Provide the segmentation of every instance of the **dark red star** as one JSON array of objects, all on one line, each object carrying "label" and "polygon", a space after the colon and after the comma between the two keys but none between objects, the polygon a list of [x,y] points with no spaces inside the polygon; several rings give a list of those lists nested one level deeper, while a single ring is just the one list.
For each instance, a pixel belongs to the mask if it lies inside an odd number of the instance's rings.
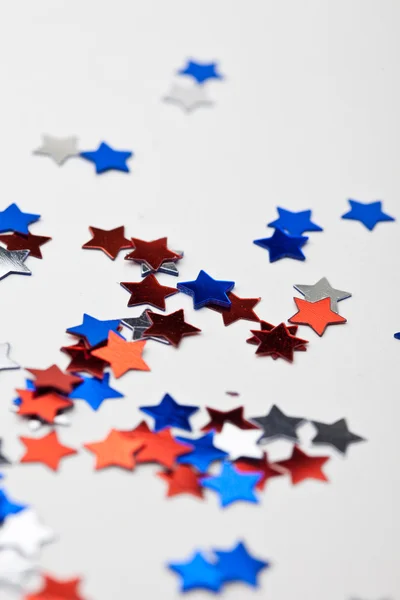
[{"label": "dark red star", "polygon": [[258,331],[254,330],[251,331],[260,342],[260,343],[256,352],[257,355],[276,355],[289,361],[289,362],[293,362],[293,352],[299,345],[303,346],[309,342],[291,335],[287,327],[283,322],[269,331],[263,330]]},{"label": "dark red star", "polygon": [[146,311],[153,324],[143,332],[143,336],[146,337],[150,336],[161,337],[168,341],[173,345],[177,347],[184,336],[192,335],[201,331],[201,330],[185,322],[183,308],[177,311],[168,315],[161,315],[150,311]]},{"label": "dark red star", "polygon": [[267,455],[264,451],[263,458],[257,459],[245,458],[235,461],[235,466],[239,471],[246,472],[258,472],[262,474],[261,479],[257,482],[256,487],[261,490],[264,490],[266,484],[269,479],[275,477],[285,474],[285,470],[268,461]]},{"label": "dark red star", "polygon": [[322,466],[330,459],[326,456],[309,456],[296,446],[294,446],[291,457],[289,459],[277,462],[276,465],[285,469],[290,472],[292,483],[296,484],[306,479],[315,479],[325,481],[329,481],[322,470]]},{"label": "dark red star", "polygon": [[49,388],[68,395],[78,383],[83,382],[81,377],[68,374],[60,370],[58,366],[54,364],[46,369],[26,369],[35,376],[34,386],[38,390],[49,389]]},{"label": "dark red star", "polygon": [[148,304],[165,311],[165,298],[178,293],[179,289],[161,285],[153,274],[149,274],[141,282],[121,282],[121,286],[131,293],[131,296],[128,302],[128,307]]},{"label": "dark red star", "polygon": [[7,250],[13,251],[16,250],[29,250],[30,252],[29,256],[41,259],[42,255],[40,248],[41,246],[52,239],[51,237],[40,236],[31,234],[32,233],[24,234],[13,232],[15,233],[4,235],[0,235],[0,241],[6,244]]},{"label": "dark red star", "polygon": [[[260,331],[271,331],[275,326],[266,321],[260,320]],[[260,340],[254,335],[247,339],[247,343],[258,346],[260,344]],[[292,336],[296,336],[297,331],[299,326],[288,325],[287,328],[289,332]],[[306,351],[307,347],[301,343],[300,345],[295,347],[294,350],[299,351]],[[269,355],[275,360],[279,358],[279,354],[273,353]]]},{"label": "dark red star", "polygon": [[136,238],[132,238],[131,246],[133,246],[134,250],[125,256],[125,260],[132,260],[139,263],[144,262],[155,271],[157,271],[164,261],[176,261],[180,259],[180,255],[168,249],[167,244],[167,236],[150,242],[141,240]]},{"label": "dark red star", "polygon": [[92,355],[86,346],[84,341],[80,340],[78,343],[70,346],[62,347],[61,350],[69,355],[72,359],[66,370],[69,372],[86,372],[98,378],[102,378],[104,369],[109,363]]},{"label": "dark red star", "polygon": [[157,475],[168,483],[167,497],[184,494],[190,494],[203,499],[203,489],[200,483],[200,479],[204,477],[204,475],[195,472],[191,466],[187,465],[179,465],[173,470],[158,472]]},{"label": "dark red star", "polygon": [[113,260],[115,259],[121,249],[125,249],[132,248],[132,244],[129,239],[125,238],[124,233],[124,225],[110,230],[106,230],[89,226],[90,233],[93,235],[92,239],[85,243],[81,248],[88,249],[98,249],[102,251]]},{"label": "dark red star", "polygon": [[239,320],[259,321],[260,320],[253,309],[260,300],[262,298],[240,298],[231,292],[228,292],[228,296],[231,302],[230,307],[224,307],[213,304],[208,304],[207,307],[222,314],[224,325],[227,326]]},{"label": "dark red star", "polygon": [[206,425],[202,427],[202,431],[207,431],[214,430],[221,433],[224,423],[228,422],[243,430],[252,429],[257,429],[257,426],[246,420],[243,415],[244,407],[240,406],[229,411],[220,411],[212,408],[206,407],[206,409],[211,419]]}]

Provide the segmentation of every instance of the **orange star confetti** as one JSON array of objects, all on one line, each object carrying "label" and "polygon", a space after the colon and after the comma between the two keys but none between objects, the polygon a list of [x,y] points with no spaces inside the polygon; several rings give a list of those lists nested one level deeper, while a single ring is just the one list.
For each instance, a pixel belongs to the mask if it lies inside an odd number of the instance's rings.
[{"label": "orange star confetti", "polygon": [[93,236],[92,239],[85,243],[82,247],[84,249],[98,249],[102,251],[114,261],[120,250],[125,249],[132,248],[132,243],[124,235],[124,226],[113,229],[107,230],[93,227],[89,227],[90,232]]},{"label": "orange star confetti", "polygon": [[315,302],[310,302],[306,300],[298,298],[294,298],[298,311],[295,315],[290,318],[289,322],[305,325],[308,325],[321,337],[328,325],[345,323],[347,320],[330,309],[330,298],[324,298]]},{"label": "orange star confetti", "polygon": [[145,438],[146,442],[144,448],[140,450],[137,456],[137,463],[150,462],[155,462],[170,469],[172,469],[178,457],[193,451],[193,446],[177,442],[172,435],[169,429],[164,429],[157,433],[153,433],[150,438],[145,432]]},{"label": "orange star confetti", "polygon": [[56,416],[59,411],[71,407],[73,402],[55,393],[47,393],[39,396],[35,396],[35,392],[30,390],[25,390],[17,389],[16,391],[21,399],[21,403],[18,408],[18,414],[28,416],[35,416],[44,421],[49,423],[53,423]]},{"label": "orange star confetti", "polygon": [[41,590],[33,594],[29,594],[24,597],[24,600],[84,600],[84,599],[79,592],[78,588],[81,582],[81,578],[77,578],[66,580],[58,580],[44,573],[44,584]]},{"label": "orange star confetti", "polygon": [[125,256],[125,260],[132,260],[139,263],[144,262],[155,271],[157,271],[164,261],[176,261],[180,259],[180,255],[168,249],[167,244],[167,236],[150,242],[141,240],[136,238],[132,238],[131,246],[133,246],[135,250]]},{"label": "orange star confetti", "polygon": [[195,473],[191,467],[186,465],[180,465],[174,470],[163,472],[158,472],[157,475],[168,483],[168,487],[167,496],[169,497],[186,493],[191,494],[197,497],[204,498],[203,490],[200,484],[200,479],[204,477],[204,475]]},{"label": "orange star confetti", "polygon": [[61,371],[57,365],[54,364],[46,369],[26,369],[35,376],[34,384],[36,389],[43,388],[50,388],[65,394],[70,394],[75,386],[82,381],[81,377],[68,374]]},{"label": "orange star confetti", "polygon": [[51,469],[55,471],[58,469],[61,458],[78,453],[75,449],[62,445],[59,441],[56,433],[54,431],[40,438],[19,437],[20,441],[26,446],[26,452],[20,461],[21,463],[34,462],[45,464]]},{"label": "orange star confetti", "polygon": [[128,342],[114,332],[110,331],[107,344],[106,346],[92,351],[92,355],[106,361],[110,364],[112,370],[115,377],[118,378],[130,370],[136,370],[149,371],[150,369],[143,359],[142,355],[146,341],[141,340],[137,341]]},{"label": "orange star confetti", "polygon": [[143,441],[139,439],[130,438],[120,431],[112,429],[105,439],[99,442],[84,444],[84,447],[96,455],[96,462],[95,469],[97,470],[112,466],[118,466],[130,470],[134,469],[136,462],[134,454],[145,445]]}]

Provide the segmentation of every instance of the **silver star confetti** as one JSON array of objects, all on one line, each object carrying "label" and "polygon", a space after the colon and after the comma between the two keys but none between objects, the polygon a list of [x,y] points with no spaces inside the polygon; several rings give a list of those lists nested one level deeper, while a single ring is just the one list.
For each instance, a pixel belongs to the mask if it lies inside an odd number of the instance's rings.
[{"label": "silver star confetti", "polygon": [[210,106],[214,103],[207,97],[207,93],[205,87],[200,85],[186,86],[175,84],[174,83],[168,95],[164,97],[164,101],[176,104],[182,108],[187,114],[202,106]]},{"label": "silver star confetti", "polygon": [[[179,272],[176,266],[176,263],[172,261],[164,261],[161,265],[156,271],[149,265],[145,262],[140,262],[141,270],[141,276],[144,277],[150,273],[160,272],[169,275],[179,276]],[[177,251],[173,251],[181,257],[178,260],[182,259],[184,253],[181,251]]]},{"label": "silver star confetti", "polygon": [[34,564],[23,557],[16,551],[12,549],[4,549],[0,551],[0,586],[2,584],[18,586],[22,586],[28,576],[34,569]]},{"label": "silver star confetti", "polygon": [[304,295],[307,301],[314,302],[329,297],[331,302],[331,310],[338,313],[338,302],[351,297],[351,293],[333,288],[330,284],[326,277],[322,277],[315,285],[294,285],[294,288]]},{"label": "silver star confetti", "polygon": [[60,166],[70,157],[76,156],[80,154],[80,152],[77,146],[78,138],[73,136],[70,137],[60,138],[48,135],[42,135],[42,146],[34,151],[34,154],[49,156]]},{"label": "silver star confetti", "polygon": [[298,437],[296,431],[297,427],[305,421],[305,419],[297,417],[289,417],[282,412],[275,404],[266,416],[249,419],[263,429],[263,433],[259,443],[267,442],[272,439],[282,437],[294,441],[298,441]]},{"label": "silver star confetti", "polygon": [[28,557],[33,557],[37,555],[42,545],[50,542],[55,539],[55,534],[51,529],[43,525],[39,520],[35,511],[31,509],[27,509],[15,514],[9,515],[0,530],[0,548],[11,548],[16,550]]},{"label": "silver star confetti", "polygon": [[[149,318],[145,309],[139,317],[132,317],[121,319],[121,323],[133,331],[133,335],[132,340],[139,340],[143,338],[144,331],[150,327],[152,323],[150,318]],[[149,336],[145,339],[151,339],[165,344],[169,344],[168,340],[161,339],[163,338]]]},{"label": "silver star confetti", "polygon": [[327,424],[315,421],[310,421],[317,429],[317,434],[312,441],[315,444],[327,444],[333,446],[342,453],[345,454],[349,445],[358,442],[365,441],[365,439],[350,432],[345,419],[341,419],[331,424]]},{"label": "silver star confetti", "polygon": [[4,278],[10,274],[22,274],[31,275],[31,271],[23,264],[29,254],[29,250],[10,251],[3,249],[5,248],[0,247],[0,279]]},{"label": "silver star confetti", "polygon": [[10,344],[6,342],[4,343],[0,343],[0,370],[19,369],[21,366],[9,358],[10,348]]}]

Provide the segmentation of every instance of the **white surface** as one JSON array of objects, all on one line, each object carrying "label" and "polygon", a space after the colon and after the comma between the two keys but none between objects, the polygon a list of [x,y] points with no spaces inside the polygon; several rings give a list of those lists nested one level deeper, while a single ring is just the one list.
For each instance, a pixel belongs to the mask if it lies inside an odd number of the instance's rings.
[{"label": "white surface", "polygon": [[[241,322],[225,328],[220,315],[205,309],[194,313],[190,297],[179,294],[167,300],[168,311],[184,307],[188,321],[203,330],[201,335],[186,339],[179,349],[149,342],[145,355],[152,372],[127,374],[115,384],[127,397],[105,402],[97,413],[79,401],[70,428],[60,430],[61,442],[73,447],[105,437],[111,427],[130,428],[142,417],[137,407],[157,403],[167,391],[179,402],[226,409],[244,402],[248,416],[263,414],[276,402],[285,413],[330,422],[345,416],[351,430],[370,441],[352,446],[345,459],[335,453],[325,469],[331,483],[307,482],[292,488],[288,478],[272,481],[259,506],[237,504],[222,511],[211,492],[204,503],[186,496],[167,500],[163,483],[154,474],[158,467],[146,465],[131,475],[117,469],[94,473],[92,456],[86,451],[64,461],[57,474],[40,465],[17,465],[7,470],[6,486],[11,497],[31,504],[60,539],[43,550],[41,567],[58,577],[84,576],[84,593],[90,600],[178,598],[178,578],[164,567],[166,561],[185,559],[194,548],[229,547],[242,538],[256,555],[272,560],[273,568],[261,576],[261,587],[257,592],[236,584],[224,589],[224,599],[325,600],[400,598],[398,563],[400,544],[398,441],[400,343],[392,339],[400,324],[398,276],[400,269],[400,222],[380,224],[371,234],[359,223],[341,220],[349,197],[366,202],[381,199],[387,212],[400,219],[399,200],[399,2],[387,0],[243,1],[132,0],[94,1],[29,0],[5,3],[0,23],[1,81],[0,207],[16,201],[23,210],[43,214],[30,231],[54,237],[43,249],[44,260],[27,259],[32,277],[11,276],[1,282],[0,341],[11,341],[13,358],[27,367],[65,366],[68,358],[57,349],[69,341],[64,329],[79,323],[84,311],[100,318],[126,317],[143,311],[127,308],[128,295],[117,282],[139,278],[139,271],[120,257],[114,264],[98,251],[81,250],[90,225],[109,228],[125,224],[127,234],[149,240],[167,234],[172,248],[184,249],[180,280],[193,279],[201,267],[217,278],[236,280],[235,293],[261,297],[259,316],[276,323],[295,314],[293,283],[313,283],[325,275],[333,286],[353,292],[353,297],[339,305],[348,325],[329,328],[322,339],[305,327],[299,330],[310,343],[307,353],[297,353],[294,364],[254,357],[254,347],[244,343],[252,324]],[[268,254],[251,242],[267,234],[266,223],[276,218],[276,205],[295,210],[310,209],[325,232],[311,234],[304,263],[288,260],[269,265]],[[133,149],[132,173],[95,176],[92,164],[72,159],[60,169],[49,159],[32,155],[43,133],[79,136],[82,150],[95,149],[102,139],[119,149]],[[161,100],[187,57],[218,61],[227,80],[209,85],[216,106],[188,115]],[[17,435],[29,435],[29,428],[8,410],[16,387],[23,385],[23,371],[0,373],[1,408],[0,421],[6,452],[16,459],[23,453]],[[319,455],[331,452],[310,449],[311,426],[302,429],[305,450]],[[272,456],[288,457],[291,446],[271,446]],[[192,421],[200,427],[208,419],[203,412]],[[226,397],[225,390],[239,390],[240,399]],[[209,597],[201,592],[190,595],[195,600]],[[0,598],[18,598],[2,590]]]}]

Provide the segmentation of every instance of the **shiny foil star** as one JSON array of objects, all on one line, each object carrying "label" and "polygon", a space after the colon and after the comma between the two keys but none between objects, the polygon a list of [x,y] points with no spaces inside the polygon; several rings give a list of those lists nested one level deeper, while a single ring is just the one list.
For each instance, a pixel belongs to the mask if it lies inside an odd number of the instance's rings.
[{"label": "shiny foil star", "polygon": [[103,376],[103,372],[108,363],[104,360],[92,355],[85,342],[81,339],[77,344],[60,348],[61,350],[69,355],[72,359],[66,370],[69,372],[79,372],[83,371],[101,379]]},{"label": "shiny foil star", "polygon": [[125,238],[124,231],[124,225],[110,230],[106,230],[90,226],[89,229],[92,236],[92,239],[85,243],[82,247],[84,249],[96,249],[101,250],[114,261],[120,251],[121,250],[131,248],[132,244],[129,239]]},{"label": "shiny foil star", "polygon": [[56,415],[62,410],[72,407],[73,403],[68,399],[54,392],[47,393],[37,396],[34,391],[28,390],[17,389],[21,402],[18,408],[18,414],[24,416],[33,416],[38,418],[43,421],[50,423],[54,423]]},{"label": "shiny foil star", "polygon": [[125,172],[129,172],[129,168],[127,164],[127,160],[132,157],[133,153],[130,151],[120,151],[112,149],[107,143],[103,142],[99,145],[98,150],[92,151],[81,152],[80,156],[85,159],[94,163],[97,175],[112,170]]},{"label": "shiny foil star", "polygon": [[330,298],[325,298],[315,302],[309,302],[306,300],[298,298],[294,298],[298,311],[295,315],[290,318],[289,322],[297,324],[308,325],[320,336],[322,336],[328,325],[346,323],[346,319],[335,312],[331,309]]},{"label": "shiny foil star", "polygon": [[59,167],[69,158],[79,155],[78,142],[78,138],[74,136],[64,137],[57,137],[49,135],[42,135],[42,146],[35,150],[33,154],[48,156],[52,158],[56,162]]},{"label": "shiny foil star", "polygon": [[235,461],[234,465],[239,471],[246,472],[256,472],[262,475],[256,485],[256,488],[260,490],[264,490],[267,482],[270,479],[275,477],[285,475],[285,470],[269,462],[269,461],[266,453],[264,451],[263,457],[258,459],[244,458]]},{"label": "shiny foil star", "polygon": [[308,237],[304,236],[294,236],[287,234],[279,229],[276,229],[270,238],[264,238],[256,240],[253,243],[269,251],[269,259],[271,263],[286,257],[303,261],[306,259],[301,249],[308,241]]},{"label": "shiny foil star", "polygon": [[152,270],[157,271],[165,261],[176,261],[181,258],[181,254],[174,252],[167,247],[167,236],[159,239],[148,242],[135,238],[131,238],[131,246],[133,246],[134,250],[125,256],[125,260],[131,260],[140,263],[146,263]]},{"label": "shiny foil star", "polygon": [[223,76],[218,72],[218,65],[216,62],[208,63],[203,63],[196,61],[188,60],[186,66],[182,69],[178,71],[178,74],[192,77],[198,84],[202,85],[207,81],[211,79],[215,79],[222,80]]},{"label": "shiny foil star", "polygon": [[141,406],[140,410],[155,419],[155,431],[161,430],[167,427],[173,427],[188,431],[192,430],[189,420],[191,416],[199,410],[199,407],[180,404],[175,401],[169,394],[165,394],[161,401],[158,405],[146,406]]},{"label": "shiny foil star", "polygon": [[125,433],[112,429],[104,440],[99,442],[84,444],[84,447],[96,455],[96,462],[95,469],[97,470],[112,466],[118,466],[129,470],[133,470],[136,464],[135,455],[139,449],[143,447],[143,443],[140,439],[130,438],[123,434]]},{"label": "shiny foil star", "polygon": [[288,361],[293,362],[293,353],[299,346],[303,346],[309,342],[302,339],[291,335],[288,329],[284,323],[282,323],[269,331],[262,331],[252,330],[251,333],[258,339],[260,343],[256,352],[257,355],[275,355]]},{"label": "shiny foil star", "polygon": [[165,298],[178,293],[179,289],[161,285],[153,274],[152,273],[139,282],[121,282],[121,286],[129,292],[130,292],[131,296],[128,302],[128,307],[148,304],[161,310],[165,310]]},{"label": "shiny foil star", "polygon": [[196,280],[184,282],[179,282],[177,286],[179,290],[193,297],[193,305],[196,310],[210,304],[215,304],[226,307],[230,306],[231,302],[227,294],[232,290],[235,284],[233,281],[229,281],[215,280],[203,270],[201,270],[198,275]]},{"label": "shiny foil star", "polygon": [[27,369],[35,378],[34,385],[35,389],[40,390],[47,389],[51,389],[64,394],[70,394],[76,385],[82,382],[82,378],[78,376],[72,375],[64,372],[56,365],[54,364],[46,369]]},{"label": "shiny foil star", "polygon": [[342,214],[342,219],[358,220],[368,229],[372,231],[379,222],[395,221],[395,219],[382,211],[382,202],[378,201],[369,203],[364,203],[354,200],[349,200],[351,210],[343,215]]},{"label": "shiny foil star", "polygon": [[[260,331],[271,331],[275,326],[266,321],[260,320]],[[260,344],[260,340],[254,335],[246,340],[247,343],[258,346]],[[287,330],[292,336],[296,336],[297,331],[299,327],[296,325],[287,326]],[[306,345],[300,344],[293,349],[296,351],[306,351],[307,349]],[[272,353],[268,355],[275,360],[279,358],[279,355],[275,353]]]},{"label": "shiny foil star", "polygon": [[352,293],[333,288],[330,284],[326,277],[322,277],[315,285],[310,285],[298,284],[294,285],[295,289],[305,296],[305,300],[312,302],[318,301],[324,298],[330,298],[331,309],[338,314],[338,302],[351,297]]},{"label": "shiny foil star", "polygon": [[0,233],[11,231],[23,234],[28,234],[29,232],[28,226],[40,219],[40,215],[38,214],[25,213],[21,211],[17,205],[14,203],[7,207],[4,211],[0,211]]},{"label": "shiny foil star", "polygon": [[329,481],[322,470],[323,465],[330,459],[326,456],[319,457],[313,456],[309,456],[296,446],[294,446],[291,457],[289,459],[280,461],[276,463],[278,467],[282,467],[290,473],[292,484],[297,484],[307,479],[315,479],[325,481]]},{"label": "shiny foil star", "polygon": [[167,497],[184,494],[190,494],[203,499],[204,494],[200,482],[201,475],[195,472],[192,467],[185,465],[179,465],[173,470],[165,471],[157,473],[158,476],[167,482],[168,486]]},{"label": "shiny foil star", "polygon": [[27,250],[10,251],[0,247],[0,280],[11,274],[31,275],[31,271],[27,268],[24,262],[27,258],[30,252]]},{"label": "shiny foil star", "polygon": [[186,113],[190,113],[203,106],[210,106],[214,103],[208,97],[206,89],[198,85],[186,86],[175,84],[173,84],[169,93],[164,97],[164,101],[170,103],[175,104],[182,108]]},{"label": "shiny foil star", "polygon": [[133,434],[140,439],[141,435],[144,435],[145,444],[144,448],[140,450],[137,456],[137,463],[155,462],[169,469],[173,469],[179,457],[192,451],[194,446],[177,442],[172,435],[170,429],[164,429],[156,433],[152,433],[150,437],[146,430],[142,433],[139,431]]},{"label": "shiny foil star", "polygon": [[81,578],[77,578],[66,580],[62,580],[56,579],[44,573],[44,581],[42,587],[38,592],[25,596],[23,600],[84,600],[83,596],[80,594],[79,587],[81,583]]},{"label": "shiny foil star", "polygon": [[128,342],[113,331],[109,332],[107,345],[92,351],[91,355],[106,361],[110,364],[114,376],[118,378],[130,370],[150,371],[149,367],[143,359],[142,356],[146,341],[136,341]]},{"label": "shiny foil star", "polygon": [[215,562],[210,562],[204,558],[200,552],[195,552],[190,559],[185,562],[176,563],[169,563],[168,568],[178,574],[181,578],[180,592],[185,592],[196,589],[203,589],[214,592],[219,592],[222,585],[222,575]]},{"label": "shiny foil star", "polygon": [[75,449],[62,445],[59,441],[56,433],[54,431],[40,438],[19,437],[20,441],[26,446],[26,451],[20,461],[21,463],[36,462],[44,464],[54,471],[58,470],[59,464],[62,459],[66,457],[78,453]]},{"label": "shiny foil star", "polygon": [[150,311],[146,312],[152,323],[149,328],[144,331],[143,337],[160,337],[171,343],[173,346],[178,347],[183,337],[199,333],[201,330],[198,328],[185,322],[183,308],[168,315],[161,315]]},{"label": "shiny foil star", "polygon": [[15,232],[11,234],[4,234],[0,235],[0,241],[6,245],[7,250],[29,250],[29,256],[39,258],[37,259],[42,259],[42,255],[40,247],[53,238],[50,237],[40,236],[29,233],[24,235]]},{"label": "shiny foil star", "polygon": [[216,476],[210,476],[201,479],[201,484],[205,487],[214,490],[219,494],[221,508],[238,501],[244,501],[252,503],[258,503],[258,498],[253,489],[261,478],[261,473],[245,473],[238,470],[231,463],[225,462],[222,466],[220,473]]},{"label": "shiny foil star", "polygon": [[200,429],[203,431],[210,431],[221,432],[225,423],[229,423],[234,425],[238,428],[243,430],[258,429],[258,427],[244,418],[244,407],[242,406],[226,411],[222,411],[208,407],[206,409],[210,417],[210,421]]},{"label": "shiny foil star", "polygon": [[207,306],[211,309],[222,314],[224,325],[227,326],[241,319],[252,321],[258,321],[260,320],[254,311],[253,308],[257,305],[261,298],[241,298],[230,292],[227,295],[232,304],[228,307],[209,304]]}]

